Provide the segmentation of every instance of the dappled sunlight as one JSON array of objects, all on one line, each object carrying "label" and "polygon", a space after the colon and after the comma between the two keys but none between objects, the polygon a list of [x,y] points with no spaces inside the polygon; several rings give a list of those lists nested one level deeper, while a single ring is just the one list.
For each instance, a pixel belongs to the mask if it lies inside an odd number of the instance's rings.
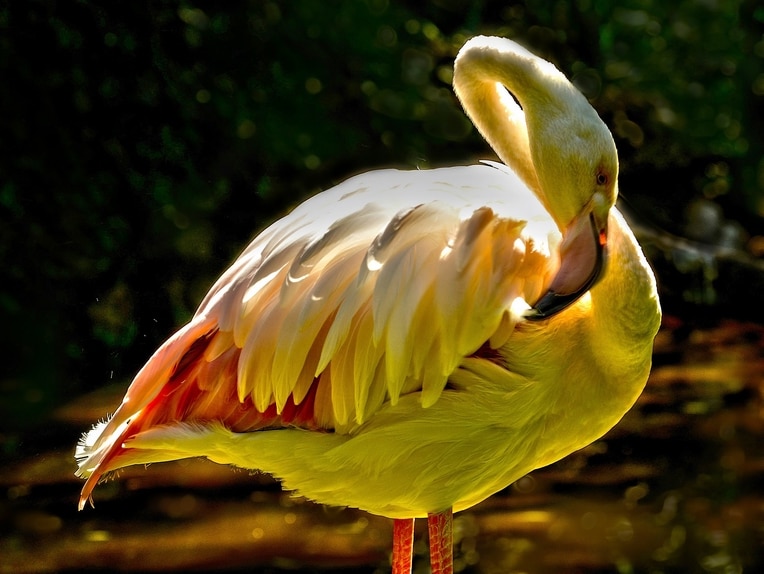
[{"label": "dappled sunlight", "polygon": [[[273,477],[193,459],[126,468],[102,483],[82,512],[76,510],[82,481],[75,477],[74,447],[84,431],[117,409],[131,377],[164,339],[186,321],[217,276],[255,233],[308,197],[354,173],[390,166],[413,170],[496,158],[464,114],[451,89],[456,51],[473,35],[490,34],[511,38],[551,61],[580,89],[612,132],[619,151],[619,204],[657,276],[665,322],[655,341],[654,368],[637,405],[603,438],[454,517],[455,570],[466,574],[649,574],[759,572],[764,565],[764,327],[764,212],[764,11],[759,0],[689,2],[593,0],[537,2],[400,2],[376,0],[337,3],[330,9],[315,0],[268,0],[236,4],[62,2],[35,0],[0,6],[4,73],[2,128],[9,152],[0,155],[0,319],[6,336],[0,382],[0,572],[265,572],[269,574],[334,572],[389,573],[392,521],[351,509],[324,508],[283,492]],[[414,574],[429,572],[426,523],[416,525]],[[504,320],[508,326],[528,312],[526,299],[516,298]],[[298,292],[306,277],[295,267],[287,282]],[[363,270],[379,272],[384,261],[371,255]],[[256,298],[267,277],[251,286],[246,297]],[[457,247],[450,243],[438,254],[446,261]],[[332,285],[312,298],[325,303]]]},{"label": "dappled sunlight", "polygon": [[[764,510],[760,487],[764,473],[764,327],[730,321],[700,329],[670,316],[656,341],[654,373],[636,407],[603,439],[547,468],[539,470],[470,510],[455,515],[455,569],[465,572],[622,572],[684,571],[737,572],[757,564]],[[96,491],[95,508],[75,511],[80,482],[73,477],[72,438],[97,401],[105,413],[118,399],[119,387],[112,392],[83,397],[62,408],[51,424],[56,429],[55,436],[30,437],[30,445],[48,443],[49,449],[32,448],[24,458],[2,468],[0,481],[6,493],[0,514],[6,518],[0,545],[3,561],[0,571],[43,572],[82,568],[165,571],[271,568],[300,572],[352,568],[354,572],[383,572],[389,559],[391,521],[353,510],[324,508],[282,492],[272,478],[193,459],[126,469]],[[416,562],[428,563],[423,522],[417,528]]]}]

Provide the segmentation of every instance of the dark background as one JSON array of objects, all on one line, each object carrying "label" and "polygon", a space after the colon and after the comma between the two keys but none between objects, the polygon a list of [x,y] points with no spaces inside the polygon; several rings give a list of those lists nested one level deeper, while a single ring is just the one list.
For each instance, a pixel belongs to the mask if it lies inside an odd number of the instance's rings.
[{"label": "dark background", "polygon": [[0,377],[0,456],[14,462],[44,442],[51,414],[76,397],[117,381],[124,385],[165,337],[190,317],[207,288],[258,230],[306,197],[360,171],[382,167],[423,168],[474,162],[493,155],[463,115],[450,87],[453,58],[465,39],[480,32],[514,38],[557,65],[582,89],[613,131],[621,158],[620,186],[624,211],[629,213],[658,275],[665,313],[697,325],[728,318],[762,320],[764,231],[764,9],[758,1],[690,2],[592,0],[540,2],[438,0],[430,2],[371,0],[352,2],[281,1],[187,2],[65,2],[30,0],[0,3],[0,322],[3,338]]},{"label": "dark background", "polygon": [[[162,339],[188,318],[207,288],[257,230],[307,196],[356,172],[387,166],[417,168],[473,162],[492,154],[463,116],[450,88],[453,56],[465,39],[479,32],[513,37],[552,61],[583,88],[614,133],[622,161],[620,185],[627,209],[649,230],[701,240],[706,248],[723,246],[761,256],[764,206],[764,118],[761,114],[764,90],[764,10],[757,2],[683,3],[610,1],[552,2],[388,2],[384,0],[322,3],[300,0],[291,2],[230,2],[219,8],[182,2],[118,3],[33,1],[7,3],[0,11],[0,146],[0,322],[3,326],[2,426],[34,426],[66,398],[134,372]],[[661,276],[665,305],[686,302],[731,306],[733,312],[761,312],[761,290],[754,301],[715,284],[714,248],[676,262]]]}]

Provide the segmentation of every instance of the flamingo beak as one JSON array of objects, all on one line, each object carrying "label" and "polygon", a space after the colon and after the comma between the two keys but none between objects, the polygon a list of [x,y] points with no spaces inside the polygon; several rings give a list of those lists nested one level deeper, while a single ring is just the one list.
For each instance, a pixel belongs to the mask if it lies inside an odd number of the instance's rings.
[{"label": "flamingo beak", "polygon": [[606,247],[607,231],[606,226],[598,229],[593,212],[585,212],[574,219],[566,229],[560,247],[561,265],[548,290],[525,315],[526,319],[536,321],[546,319],[562,311],[575,302],[597,282],[603,270],[606,256]]}]

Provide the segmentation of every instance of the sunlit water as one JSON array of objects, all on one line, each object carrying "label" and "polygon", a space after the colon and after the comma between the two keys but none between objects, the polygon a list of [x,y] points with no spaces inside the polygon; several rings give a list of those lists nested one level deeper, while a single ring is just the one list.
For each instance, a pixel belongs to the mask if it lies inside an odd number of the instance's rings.
[{"label": "sunlit water", "polygon": [[[476,573],[541,572],[621,573],[764,572],[764,330],[760,326],[728,322],[705,328],[693,327],[669,317],[657,339],[652,376],[636,407],[602,440],[550,467],[538,471],[467,512],[456,515],[456,571]],[[132,468],[96,490],[95,509],[75,510],[80,483],[74,476],[73,447],[81,431],[112,409],[125,389],[126,383],[64,406],[48,426],[26,436],[18,448],[25,456],[0,470],[5,496],[1,505],[0,572],[122,571],[363,572],[388,571],[391,522],[356,511],[324,508],[283,494],[272,479],[196,460]],[[428,572],[423,523],[418,527],[416,572]]]}]

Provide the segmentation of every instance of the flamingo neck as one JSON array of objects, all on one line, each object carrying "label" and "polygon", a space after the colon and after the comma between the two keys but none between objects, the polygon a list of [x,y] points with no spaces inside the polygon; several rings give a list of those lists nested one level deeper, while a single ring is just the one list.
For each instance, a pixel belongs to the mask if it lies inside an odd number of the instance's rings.
[{"label": "flamingo neck", "polygon": [[594,343],[594,347],[620,353],[619,357],[610,357],[609,364],[620,369],[630,369],[640,365],[649,367],[649,355],[643,347],[644,341],[651,345],[660,324],[660,307],[655,279],[647,261],[631,230],[617,209],[613,208],[610,213],[609,224],[608,259],[602,278],[589,293],[592,319],[591,328],[592,336],[599,341]]},{"label": "flamingo neck", "polygon": [[475,66],[461,58],[455,64],[454,89],[466,112],[480,133],[503,162],[510,167],[537,196],[542,195],[538,177],[531,156],[527,124],[523,110],[504,87],[503,82],[482,72],[479,66]]},{"label": "flamingo neck", "polygon": [[575,153],[589,153],[588,149],[578,149],[576,143],[602,131],[609,133],[586,99],[554,65],[534,55],[512,41],[501,38],[476,37],[468,41],[457,56],[454,67],[454,89],[468,116],[502,161],[510,167],[539,198],[562,230],[582,207],[567,191],[558,189],[566,171],[570,169],[571,154],[561,152],[568,149]]}]

